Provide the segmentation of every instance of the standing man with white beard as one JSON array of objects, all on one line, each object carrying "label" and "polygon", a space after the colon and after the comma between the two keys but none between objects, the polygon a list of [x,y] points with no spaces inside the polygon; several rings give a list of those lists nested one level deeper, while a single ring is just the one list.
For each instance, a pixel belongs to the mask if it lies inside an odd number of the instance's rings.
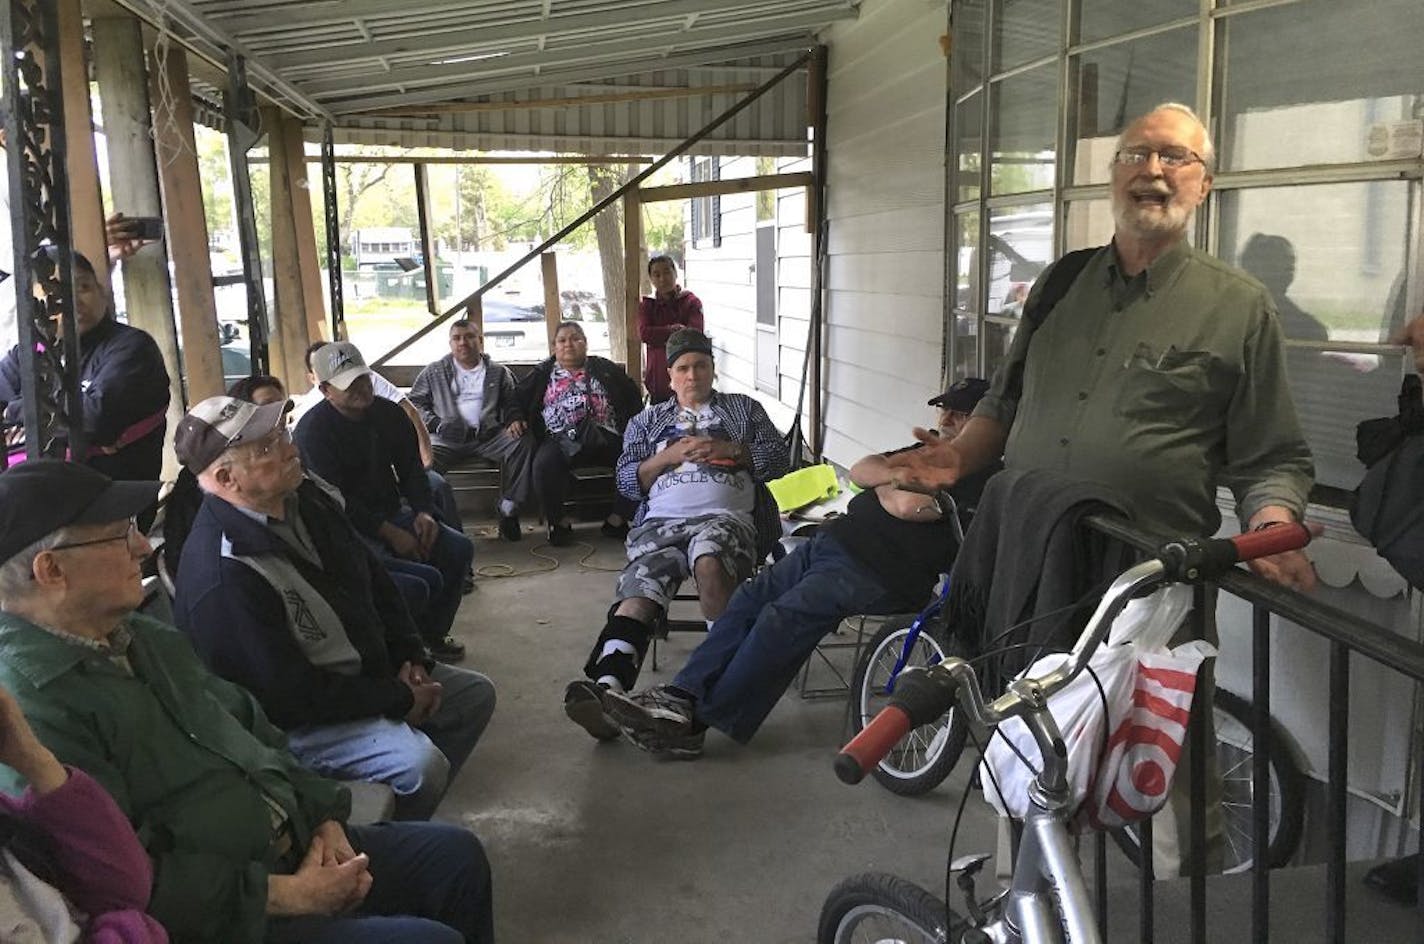
[{"label": "standing man with white beard", "polygon": [[[990,389],[956,439],[889,458],[888,482],[924,491],[946,487],[1002,456],[1007,469],[1049,469],[1111,488],[1131,511],[1138,526],[1160,534],[1214,535],[1222,522],[1215,499],[1218,485],[1231,489],[1243,530],[1301,519],[1313,478],[1312,460],[1298,423],[1286,380],[1283,337],[1271,296],[1258,281],[1187,244],[1188,224],[1211,189],[1214,152],[1207,130],[1189,107],[1169,102],[1132,121],[1122,133],[1113,159],[1111,185],[1115,229],[1111,244],[1093,252],[1046,318],[1023,320]],[[1187,826],[1186,776],[1175,781],[1170,806],[1153,824],[1158,875],[1176,874]],[[1316,581],[1312,566],[1302,551],[1251,561],[1253,571],[1284,586],[1309,591]],[[1219,808],[1208,790],[1208,866],[1221,847]],[[1034,311],[1054,268],[1049,269],[1031,291],[1025,310]],[[1209,665],[1196,691],[1209,702],[1212,686]]]}]

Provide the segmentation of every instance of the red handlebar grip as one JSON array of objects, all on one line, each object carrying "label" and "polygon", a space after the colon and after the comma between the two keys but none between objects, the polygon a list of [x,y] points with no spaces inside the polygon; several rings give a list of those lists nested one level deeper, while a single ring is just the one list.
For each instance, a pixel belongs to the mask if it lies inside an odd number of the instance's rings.
[{"label": "red handlebar grip", "polygon": [[889,705],[880,711],[858,735],[841,750],[836,759],[835,770],[838,777],[845,784],[858,784],[912,728],[911,719],[903,709],[896,705]]},{"label": "red handlebar grip", "polygon": [[1228,539],[1235,548],[1239,562],[1273,555],[1302,548],[1308,544],[1311,539],[1311,531],[1302,523],[1282,523],[1265,528],[1244,533]]}]

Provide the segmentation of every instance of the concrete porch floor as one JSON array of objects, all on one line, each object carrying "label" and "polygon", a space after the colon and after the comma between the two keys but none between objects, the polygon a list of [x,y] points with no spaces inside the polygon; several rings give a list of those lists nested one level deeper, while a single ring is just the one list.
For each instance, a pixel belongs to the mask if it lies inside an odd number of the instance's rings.
[{"label": "concrete porch floor", "polygon": [[[918,799],[899,798],[870,781],[854,788],[841,785],[830,768],[842,735],[843,699],[802,700],[792,689],[748,748],[710,731],[704,756],[695,762],[658,761],[624,742],[597,744],[562,714],[562,690],[579,672],[610,602],[614,573],[588,570],[577,562],[593,548],[590,565],[617,569],[623,561],[621,544],[600,537],[596,525],[579,525],[577,535],[587,546],[540,549],[561,563],[552,573],[481,580],[460,611],[455,630],[470,652],[464,664],[493,678],[500,698],[491,726],[448,794],[437,817],[469,826],[482,838],[494,866],[498,939],[539,944],[658,944],[662,942],[786,944],[814,941],[820,906],[833,885],[853,872],[891,871],[943,896],[945,848],[970,765],[962,763],[939,788]],[[1323,879],[1306,884],[1274,880],[1272,940],[1322,941]],[[492,526],[472,523],[477,568],[504,563],[521,572],[551,565],[529,553],[543,544],[542,531],[527,525],[522,543],[494,541]],[[1351,940],[1411,940],[1409,911],[1390,909],[1404,920],[1380,923],[1379,899],[1352,879],[1350,893]],[[1136,872],[1111,848],[1109,855],[1114,941],[1136,940]],[[1250,889],[1208,898],[1212,941],[1246,940]],[[955,855],[994,851],[995,827],[990,809],[976,793],[968,801]],[[1157,895],[1157,941],[1186,940],[1185,883],[1160,883]],[[701,636],[676,633],[661,649],[661,671],[644,670],[641,685],[669,680]],[[1291,900],[1307,898],[1311,908],[1292,907]],[[813,682],[830,682],[823,667]]]}]

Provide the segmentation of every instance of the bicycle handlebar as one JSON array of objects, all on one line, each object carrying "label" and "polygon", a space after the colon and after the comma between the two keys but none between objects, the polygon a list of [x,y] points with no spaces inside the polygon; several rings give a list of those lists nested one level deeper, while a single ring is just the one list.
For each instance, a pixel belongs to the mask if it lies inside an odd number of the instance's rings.
[{"label": "bicycle handlebar", "polygon": [[1238,563],[1302,548],[1311,541],[1311,529],[1300,523],[1284,523],[1223,539],[1180,538],[1162,545],[1155,557],[1134,566],[1113,581],[1064,663],[1041,677],[1015,680],[1005,693],[987,705],[972,666],[960,658],[949,658],[930,668],[912,668],[901,675],[891,701],[839,753],[834,764],[837,777],[847,784],[859,783],[912,728],[933,722],[960,702],[974,721],[985,727],[1043,708],[1048,698],[1075,678],[1107,636],[1112,624],[1127,602],[1142,590],[1166,582],[1199,582],[1222,574]]}]

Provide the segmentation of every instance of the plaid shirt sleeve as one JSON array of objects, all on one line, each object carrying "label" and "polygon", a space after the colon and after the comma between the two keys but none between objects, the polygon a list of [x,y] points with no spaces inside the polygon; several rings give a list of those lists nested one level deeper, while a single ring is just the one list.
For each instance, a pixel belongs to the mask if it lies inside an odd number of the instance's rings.
[{"label": "plaid shirt sleeve", "polygon": [[790,456],[788,446],[770,419],[761,403],[748,397],[743,397],[731,402],[743,408],[741,420],[744,425],[742,440],[747,446],[750,454],[752,475],[755,481],[763,483],[787,474],[790,470]]},{"label": "plaid shirt sleeve", "polygon": [[624,433],[623,449],[616,467],[616,482],[619,493],[628,498],[641,503],[646,497],[638,478],[638,466],[654,453],[654,422],[659,410],[655,407],[640,412],[630,419]]}]

